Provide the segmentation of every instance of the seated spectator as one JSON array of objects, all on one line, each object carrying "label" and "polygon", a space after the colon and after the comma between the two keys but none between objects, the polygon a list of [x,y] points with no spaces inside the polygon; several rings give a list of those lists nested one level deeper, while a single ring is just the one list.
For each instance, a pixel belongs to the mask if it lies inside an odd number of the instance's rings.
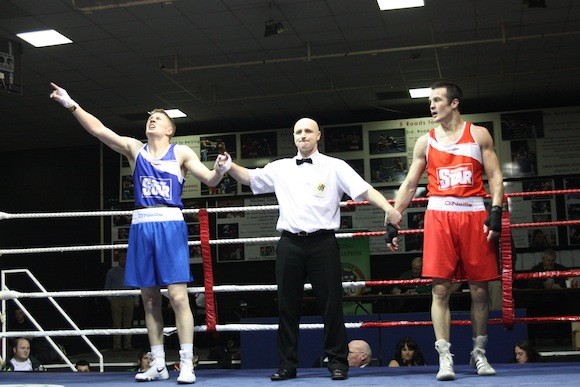
[{"label": "seated spectator", "polygon": [[30,343],[28,339],[22,337],[15,340],[13,350],[13,357],[6,363],[5,370],[8,371],[45,371],[44,366],[35,358],[30,355]]},{"label": "seated spectator", "polygon": [[[431,285],[396,285],[391,291],[392,294],[406,294],[427,293],[431,293]],[[417,257],[412,260],[411,265],[411,269],[402,273],[399,277],[399,279],[420,279],[422,270],[422,257]]]},{"label": "seated spectator", "polygon": [[[577,297],[573,294],[556,293],[543,291],[532,295],[527,299],[526,306],[528,316],[532,317],[541,316],[555,316],[568,315],[578,308]],[[531,335],[537,339],[541,338],[553,340],[560,344],[567,344],[570,339],[570,334],[561,328],[560,324],[551,322],[542,324],[533,324],[528,329]],[[557,271],[568,270],[564,265],[556,263],[556,252],[551,249],[545,249],[542,254],[542,261],[530,269],[533,272]],[[566,278],[551,277],[547,278],[530,279],[528,282],[530,288],[544,290],[566,288]]]},{"label": "seated spectator", "polygon": [[147,371],[151,366],[152,358],[151,353],[145,350],[143,350],[139,352],[137,360],[137,366],[129,369],[128,371],[137,372],[139,373]]},{"label": "seated spectator", "polygon": [[[57,362],[61,360],[60,356],[49,343],[46,338],[34,337],[24,335],[20,337],[28,339],[30,346],[30,354],[42,364],[47,364],[53,362]],[[31,331],[38,330],[22,309],[16,308],[13,313],[13,318],[9,325],[9,329],[12,331]],[[63,353],[67,353],[65,349],[62,345],[57,344]]]},{"label": "seated spectator", "polygon": [[366,341],[362,340],[351,340],[348,345],[348,349],[349,351],[347,357],[349,367],[363,368],[370,364],[372,357],[372,351],[370,345]]},{"label": "seated spectator", "polygon": [[90,365],[90,364],[87,360],[81,359],[75,364],[75,367],[78,372],[91,372]]},{"label": "seated spectator", "polygon": [[511,362],[513,362],[521,364],[533,362],[538,362],[542,361],[540,354],[536,350],[531,343],[527,340],[523,340],[515,344],[514,349],[514,357]]},{"label": "seated spectator", "polygon": [[[366,341],[362,340],[351,340],[348,344],[348,348],[349,352],[347,356],[347,360],[350,367],[359,368],[363,368],[370,365],[377,365],[372,363],[372,351],[370,345]],[[323,356],[315,361],[314,367],[328,367],[328,357]]]},{"label": "seated spectator", "polygon": [[410,366],[417,366],[426,365],[425,361],[421,352],[416,342],[413,338],[409,337],[405,337],[399,341],[396,347],[394,357],[388,364],[389,367]]},{"label": "seated spectator", "polygon": [[546,237],[544,233],[541,229],[535,229],[533,232],[529,246],[531,248],[539,249],[548,247],[548,242]]},{"label": "seated spectator", "polygon": [[[543,251],[542,258],[542,262],[539,263],[531,268],[530,271],[534,272],[555,271],[561,271],[568,270],[566,267],[560,264],[556,263],[556,252],[551,249],[547,249]],[[535,288],[555,289],[560,288],[566,288],[565,278],[541,278],[543,279],[531,280],[529,281],[530,287]]]}]

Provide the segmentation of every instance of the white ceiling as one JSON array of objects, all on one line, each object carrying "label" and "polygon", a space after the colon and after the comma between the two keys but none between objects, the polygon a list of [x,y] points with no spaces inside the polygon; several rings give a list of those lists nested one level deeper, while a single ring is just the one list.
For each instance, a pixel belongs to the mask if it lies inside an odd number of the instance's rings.
[{"label": "white ceiling", "polygon": [[[89,144],[96,141],[81,130],[67,111],[48,98],[51,80],[67,89],[76,101],[121,134],[142,138],[147,111],[155,107],[181,109],[192,118],[177,121],[179,134],[228,132],[290,127],[297,118],[310,115],[323,125],[427,116],[427,100],[410,100],[407,88],[424,87],[441,78],[460,83],[466,96],[462,112],[501,111],[547,107],[580,105],[580,0],[546,0],[547,8],[528,8],[519,0],[425,0],[426,7],[385,12],[379,11],[375,0],[103,0],[0,0],[0,38],[22,42],[22,95],[0,91],[0,148],[1,152]],[[15,33],[53,28],[73,40],[74,44],[39,49],[19,40]],[[287,31],[276,36],[264,37],[265,21],[271,18],[282,23]]]}]

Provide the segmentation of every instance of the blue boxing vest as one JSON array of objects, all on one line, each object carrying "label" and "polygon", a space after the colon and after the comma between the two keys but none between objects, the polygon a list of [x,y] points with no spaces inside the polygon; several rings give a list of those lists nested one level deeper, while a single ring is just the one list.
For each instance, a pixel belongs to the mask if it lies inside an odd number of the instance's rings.
[{"label": "blue boxing vest", "polygon": [[183,208],[181,196],[185,180],[180,166],[175,155],[175,148],[176,144],[171,144],[166,154],[160,159],[154,159],[148,151],[148,146],[146,143],[138,154],[135,163],[133,174],[135,194],[135,202],[136,208],[159,206],[166,206]]}]

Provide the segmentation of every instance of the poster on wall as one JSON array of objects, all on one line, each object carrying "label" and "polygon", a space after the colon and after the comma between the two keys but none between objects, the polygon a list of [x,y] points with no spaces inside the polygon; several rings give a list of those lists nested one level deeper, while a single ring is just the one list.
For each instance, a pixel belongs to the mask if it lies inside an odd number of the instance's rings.
[{"label": "poster on wall", "polygon": [[570,107],[501,114],[502,150],[501,156],[502,168],[505,178],[542,176],[577,174],[580,169],[580,138],[577,134],[580,130],[580,107]]},{"label": "poster on wall", "polygon": [[[557,220],[556,205],[556,200],[554,195],[533,195],[524,197],[510,197],[508,202],[512,224],[525,223],[534,223],[549,222]],[[514,244],[516,248],[528,248],[540,251],[546,248],[553,248],[559,245],[557,227],[546,227],[541,225],[531,228],[518,228],[512,230],[512,236]],[[547,179],[536,178],[530,180],[514,182],[504,182],[504,193],[523,192],[534,192],[552,190],[554,189],[554,179]]]}]

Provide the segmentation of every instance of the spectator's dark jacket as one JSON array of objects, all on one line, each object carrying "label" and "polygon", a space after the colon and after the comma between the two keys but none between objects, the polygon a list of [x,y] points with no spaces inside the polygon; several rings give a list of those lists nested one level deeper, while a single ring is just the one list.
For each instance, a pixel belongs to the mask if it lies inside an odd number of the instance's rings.
[{"label": "spectator's dark jacket", "polygon": [[[40,363],[40,361],[32,356],[29,357],[32,363],[32,371],[45,371],[45,370],[44,366]],[[11,362],[12,358],[11,358],[6,361],[6,363],[5,367],[3,371],[14,371],[13,366]]]}]

